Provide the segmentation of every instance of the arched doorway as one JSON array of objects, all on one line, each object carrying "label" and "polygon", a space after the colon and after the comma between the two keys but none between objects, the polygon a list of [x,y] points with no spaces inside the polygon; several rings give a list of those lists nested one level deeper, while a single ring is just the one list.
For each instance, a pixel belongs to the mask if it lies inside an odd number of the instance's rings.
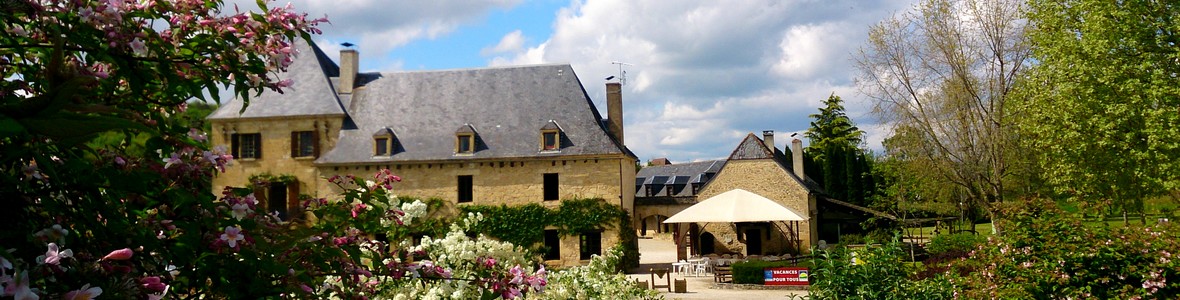
[{"label": "arched doorway", "polygon": [[706,233],[701,234],[700,241],[700,254],[703,255],[711,254],[715,253],[715,239],[714,235],[708,232],[704,232]]}]

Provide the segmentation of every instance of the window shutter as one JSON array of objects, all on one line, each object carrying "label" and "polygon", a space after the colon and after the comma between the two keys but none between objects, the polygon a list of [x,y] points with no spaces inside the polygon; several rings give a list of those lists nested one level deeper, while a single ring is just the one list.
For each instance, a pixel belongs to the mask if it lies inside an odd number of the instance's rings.
[{"label": "window shutter", "polygon": [[319,158],[318,157],[320,154],[320,148],[319,135],[318,130],[314,130],[316,131],[312,131],[313,154],[313,157]]},{"label": "window shutter", "polygon": [[300,157],[300,148],[299,133],[300,132],[296,131],[291,132],[290,145],[290,152],[291,158]]},{"label": "window shutter", "polygon": [[232,134],[230,139],[231,145],[231,153],[234,157],[232,158],[236,159],[240,159],[241,157],[240,153],[239,134]]},{"label": "window shutter", "polygon": [[300,189],[300,185],[298,181],[288,183],[287,207],[288,215],[289,220],[293,219],[297,216],[302,216],[301,209],[299,202]]},{"label": "window shutter", "polygon": [[263,150],[262,145],[261,133],[257,133],[252,135],[255,141],[254,146],[255,144],[256,152],[255,158],[258,159],[262,159]]}]

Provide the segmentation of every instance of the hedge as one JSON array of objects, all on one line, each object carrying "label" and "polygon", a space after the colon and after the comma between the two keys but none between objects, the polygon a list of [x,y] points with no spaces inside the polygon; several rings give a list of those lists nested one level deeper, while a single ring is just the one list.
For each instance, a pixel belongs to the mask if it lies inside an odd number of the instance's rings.
[{"label": "hedge", "polygon": [[736,284],[763,284],[765,276],[764,268],[787,267],[806,267],[810,268],[810,263],[806,261],[800,261],[799,264],[793,264],[788,261],[770,261],[755,260],[751,261],[737,262],[732,265],[733,282]]}]

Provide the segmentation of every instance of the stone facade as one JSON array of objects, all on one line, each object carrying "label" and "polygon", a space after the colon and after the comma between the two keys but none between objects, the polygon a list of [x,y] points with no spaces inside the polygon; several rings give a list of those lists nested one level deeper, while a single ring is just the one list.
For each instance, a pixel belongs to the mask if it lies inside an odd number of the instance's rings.
[{"label": "stone facade", "polygon": [[335,144],[335,134],[342,123],[341,118],[325,116],[272,119],[246,119],[230,121],[211,120],[212,134],[210,134],[212,145],[220,145],[230,147],[232,134],[260,133],[262,136],[261,159],[242,159],[236,158],[226,168],[226,172],[216,174],[213,180],[213,192],[218,193],[227,187],[243,187],[249,184],[249,177],[258,174],[291,175],[297,177],[299,193],[315,197],[326,197],[332,195],[319,192],[323,189],[317,188],[320,183],[325,181],[314,164],[316,157],[304,157],[292,158],[290,147],[291,132],[302,131],[316,131],[320,133],[317,146],[321,149],[330,149]]},{"label": "stone facade", "polygon": [[[611,95],[610,116],[616,120],[603,120],[569,65],[548,65],[436,71],[381,73],[357,73],[356,51],[347,49],[341,52],[342,66],[337,66],[315,44],[298,42],[300,55],[283,77],[297,79],[287,94],[265,92],[252,100],[249,106],[236,98],[210,115],[212,144],[231,148],[235,134],[260,134],[260,158],[238,158],[213,179],[213,193],[218,194],[226,187],[246,187],[253,176],[266,174],[296,179],[255,191],[263,208],[272,211],[284,203],[289,214],[299,214],[299,196],[338,198],[342,191],[326,179],[336,175],[371,176],[380,169],[388,169],[404,179],[393,186],[397,195],[445,200],[452,214],[461,205],[517,205],[535,203],[552,208],[558,207],[562,199],[600,198],[632,214],[634,207],[635,156],[622,145],[621,92],[617,82],[606,84],[617,92]],[[560,258],[546,263],[563,266],[580,265],[580,235],[560,237]],[[314,132],[315,155],[300,157],[291,153],[296,141],[295,132]],[[617,227],[601,231],[601,248],[604,252],[620,242]],[[460,151],[455,128],[463,126],[474,136],[470,150]],[[557,200],[545,200],[545,174],[557,174]],[[471,201],[459,203],[459,176],[471,176]],[[374,132],[387,132],[390,143],[384,151],[377,151]],[[542,128],[555,132],[559,140],[553,148],[545,148]]]},{"label": "stone facade", "polygon": [[[383,168],[388,168],[404,180],[393,185],[397,193],[425,198],[437,198],[457,204],[457,176],[470,175],[473,181],[473,201],[468,203],[480,205],[515,205],[538,203],[556,208],[560,201],[543,201],[543,173],[558,173],[560,199],[581,198],[600,198],[629,209],[632,205],[634,197],[619,198],[633,192],[625,190],[630,185],[621,185],[619,180],[634,172],[633,161],[624,157],[608,158],[562,159],[547,160],[537,159],[507,159],[492,161],[390,163],[378,165],[322,167],[322,176],[369,174]],[[320,179],[318,190],[337,193],[336,187]]]},{"label": "stone facade", "polygon": [[[699,199],[707,199],[724,192],[739,188],[755,193],[772,200],[800,214],[809,214],[812,221],[816,219],[816,204],[814,196],[774,159],[730,160],[717,176],[699,192]],[[701,228],[701,234],[712,233],[715,241],[714,248],[716,253],[733,252],[747,254],[747,237],[738,233],[750,229],[757,229],[761,231],[762,253],[773,254],[792,252],[795,248],[805,252],[816,243],[816,226],[812,226],[811,221],[794,221],[790,222],[774,222],[738,224],[698,224]],[[791,240],[799,240],[799,245],[795,245]]]}]

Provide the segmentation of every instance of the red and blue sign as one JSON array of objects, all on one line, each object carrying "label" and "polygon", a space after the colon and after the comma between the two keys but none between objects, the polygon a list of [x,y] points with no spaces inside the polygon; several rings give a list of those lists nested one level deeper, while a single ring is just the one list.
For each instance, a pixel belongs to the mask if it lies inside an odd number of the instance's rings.
[{"label": "red and blue sign", "polygon": [[808,276],[808,268],[798,267],[780,267],[776,268],[764,268],[764,285],[793,285],[802,286],[809,285]]}]

